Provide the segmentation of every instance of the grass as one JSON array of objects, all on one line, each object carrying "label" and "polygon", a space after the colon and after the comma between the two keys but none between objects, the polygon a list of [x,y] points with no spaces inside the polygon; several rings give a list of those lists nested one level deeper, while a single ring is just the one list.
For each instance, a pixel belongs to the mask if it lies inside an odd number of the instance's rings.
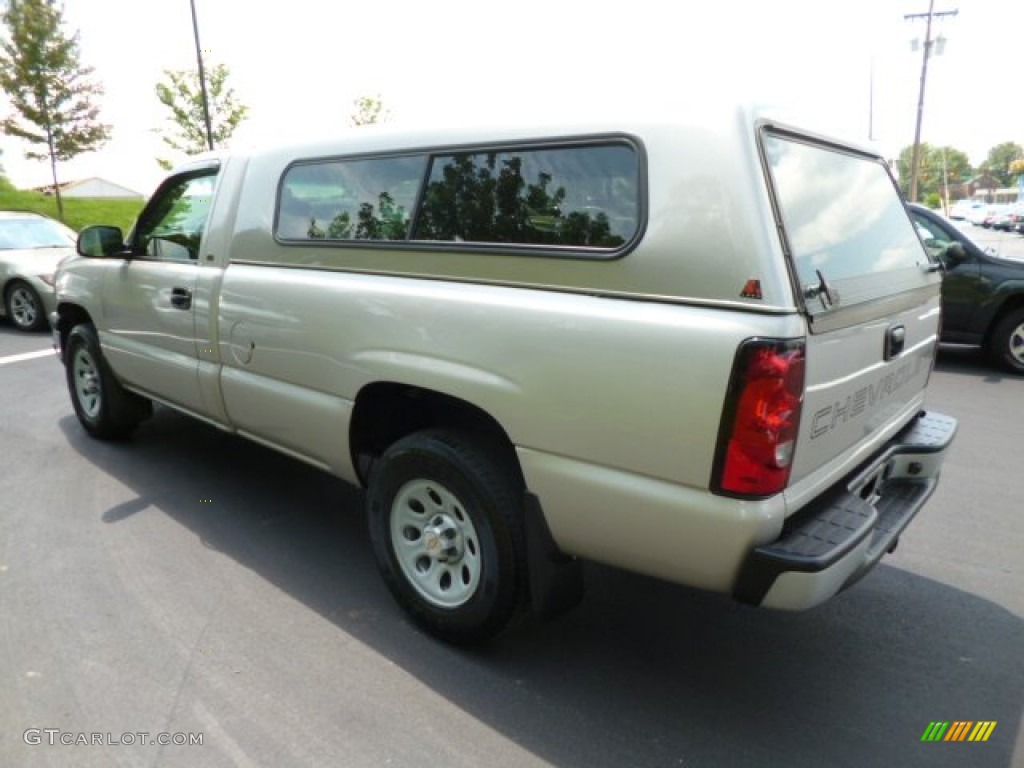
[{"label": "grass", "polygon": [[[133,224],[145,201],[141,199],[63,198],[66,224],[77,231],[89,224],[106,224],[120,227],[126,233]],[[35,192],[15,190],[8,186],[0,183],[0,209],[32,211],[57,218],[57,205],[54,197]]]}]

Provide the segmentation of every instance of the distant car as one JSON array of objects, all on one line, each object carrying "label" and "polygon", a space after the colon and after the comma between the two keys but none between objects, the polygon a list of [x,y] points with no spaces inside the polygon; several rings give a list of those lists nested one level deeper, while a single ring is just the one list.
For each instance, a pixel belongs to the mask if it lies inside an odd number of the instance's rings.
[{"label": "distant car", "polygon": [[985,204],[971,209],[966,216],[966,220],[970,223],[979,226],[983,226],[985,219],[993,214],[992,210],[993,206],[990,204]]},{"label": "distant car", "polygon": [[945,265],[945,273],[942,289],[942,341],[975,345],[984,348],[994,363],[1018,375],[1024,375],[1024,260],[1003,258],[981,247],[955,225],[934,211],[918,204],[909,203],[908,207],[927,250]]},{"label": "distant car", "polygon": [[16,329],[23,331],[39,331],[48,328],[48,314],[55,309],[55,294],[53,284],[53,276],[58,263],[66,257],[75,253],[77,235],[73,230],[54,220],[42,215],[28,212],[0,211],[0,315],[5,315]]},{"label": "distant car", "polygon": [[950,209],[949,218],[956,220],[966,220],[973,211],[977,211],[986,207],[985,203],[970,199],[962,199],[955,202]]},{"label": "distant car", "polygon": [[1024,203],[1017,203],[1009,206],[1006,211],[996,217],[993,223],[993,228],[1009,232],[1024,232]]},{"label": "distant car", "polygon": [[989,207],[981,222],[981,226],[985,228],[993,228],[996,221],[1000,217],[1008,210],[1008,206],[1004,204],[995,204]]},{"label": "distant car", "polygon": [[997,204],[983,223],[983,226],[996,230],[1005,228],[1011,214],[1014,206],[1010,204],[1003,203]]}]

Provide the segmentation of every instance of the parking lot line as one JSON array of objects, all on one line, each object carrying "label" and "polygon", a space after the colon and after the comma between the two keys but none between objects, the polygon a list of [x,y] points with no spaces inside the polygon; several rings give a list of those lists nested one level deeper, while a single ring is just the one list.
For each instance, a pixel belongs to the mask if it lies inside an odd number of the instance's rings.
[{"label": "parking lot line", "polygon": [[50,355],[51,356],[55,355],[55,352],[51,349],[37,351],[2,357],[0,357],[0,365],[4,365],[42,357]]}]

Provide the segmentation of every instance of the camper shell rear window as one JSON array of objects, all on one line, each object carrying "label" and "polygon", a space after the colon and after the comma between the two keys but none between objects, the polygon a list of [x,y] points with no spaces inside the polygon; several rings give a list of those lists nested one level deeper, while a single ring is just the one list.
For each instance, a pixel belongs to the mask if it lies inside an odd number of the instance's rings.
[{"label": "camper shell rear window", "polygon": [[886,165],[878,158],[797,136],[765,129],[760,139],[782,226],[782,235],[805,306],[811,315],[866,303],[921,287],[929,261]]}]

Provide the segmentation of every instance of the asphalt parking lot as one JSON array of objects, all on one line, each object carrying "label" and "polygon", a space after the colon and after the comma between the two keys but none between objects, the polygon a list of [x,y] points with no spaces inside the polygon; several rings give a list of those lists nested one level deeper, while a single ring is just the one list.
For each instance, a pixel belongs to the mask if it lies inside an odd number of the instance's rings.
[{"label": "asphalt parking lot", "polygon": [[1024,236],[1016,233],[1010,233],[984,228],[961,220],[953,222],[973,240],[984,247],[993,249],[999,255],[1010,258],[1024,259]]},{"label": "asphalt parking lot", "polygon": [[[313,469],[163,409],[126,444],[104,444],[87,439],[73,416],[58,361],[48,354],[46,336],[25,336],[0,323],[0,376],[5,394],[0,423],[5,468],[0,481],[0,766],[467,766],[895,766],[1005,768],[1024,765],[1024,590],[1019,427],[1024,380],[993,371],[973,349],[944,348],[932,380],[928,406],[958,416],[962,425],[935,496],[889,558],[857,586],[815,611],[794,615],[747,609],[720,598],[596,566],[587,566],[588,598],[558,622],[526,622],[485,650],[455,650],[424,636],[407,622],[376,575],[356,492]],[[986,743],[924,743],[920,737],[934,721],[991,721],[997,723]],[[203,744],[174,743],[200,735]]]}]

